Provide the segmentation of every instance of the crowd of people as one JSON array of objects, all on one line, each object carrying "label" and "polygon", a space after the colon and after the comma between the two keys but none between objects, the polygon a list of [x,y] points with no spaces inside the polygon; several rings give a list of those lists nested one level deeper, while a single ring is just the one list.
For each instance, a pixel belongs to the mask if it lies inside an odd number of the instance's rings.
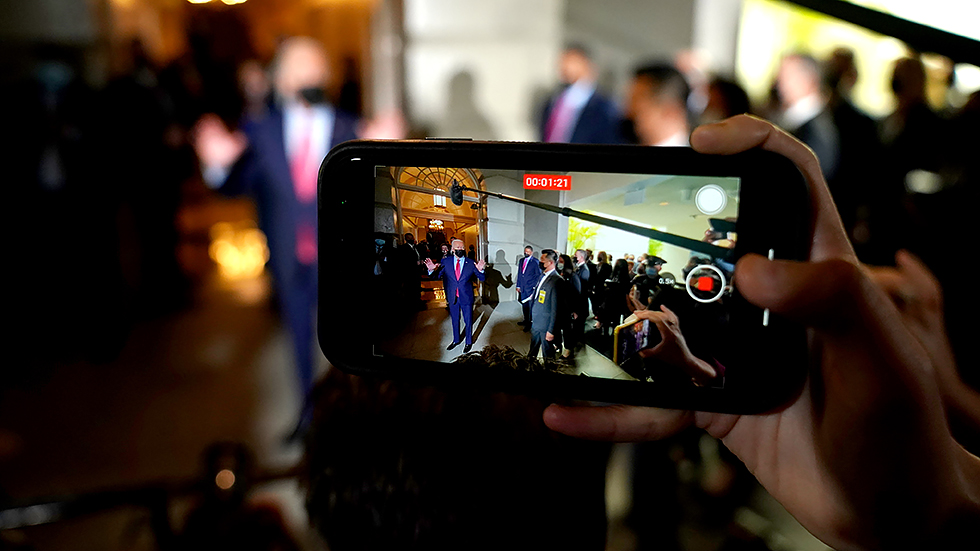
[{"label": "crowd of people", "polygon": [[[644,64],[635,70],[622,107],[596,87],[597,68],[587,48],[572,45],[561,56],[562,87],[543,108],[539,130],[542,141],[683,146],[721,155],[759,146],[786,155],[805,173],[814,196],[815,234],[810,263],[777,263],[753,257],[739,267],[753,284],[739,287],[748,300],[811,327],[815,366],[805,392],[783,410],[764,416],[734,416],[620,407],[590,408],[532,404],[525,408],[555,431],[584,438],[633,441],[661,438],[695,424],[723,442],[810,532],[840,549],[959,543],[977,518],[976,485],[980,465],[956,440],[976,444],[975,387],[980,375],[966,368],[973,324],[944,323],[939,288],[960,280],[962,244],[978,179],[975,122],[980,112],[980,94],[958,108],[937,112],[926,101],[926,69],[915,54],[896,61],[890,85],[898,107],[881,121],[866,115],[850,99],[858,75],[853,52],[841,48],[822,61],[800,52],[783,57],[768,105],[753,109],[739,84],[667,62]],[[327,99],[326,52],[309,38],[283,41],[267,83],[253,65],[243,66],[238,108],[222,108],[221,118],[204,114],[217,109],[209,75],[207,67],[182,58],[165,69],[156,68],[136,45],[130,53],[130,71],[94,95],[56,54],[45,60],[15,115],[14,180],[34,183],[26,208],[37,220],[56,220],[23,243],[33,250],[60,243],[67,256],[26,253],[43,276],[23,284],[30,303],[14,304],[28,331],[24,348],[44,351],[52,334],[65,335],[64,349],[96,347],[128,308],[121,289],[132,285],[150,310],[174,304],[186,291],[175,256],[175,217],[182,181],[199,177],[215,190],[253,195],[269,245],[277,298],[288,328],[303,398],[314,386],[316,357],[313,334],[317,297],[316,166],[334,143],[371,133],[371,128]],[[366,431],[354,430],[357,407],[377,408],[387,394],[333,376],[304,406],[294,437],[312,421],[316,398],[328,397],[330,410],[310,436],[311,517],[337,548],[372,548],[363,535],[383,525],[410,548],[449,535],[493,530],[501,508],[476,507],[456,515],[418,490],[434,484],[457,498],[460,490],[439,477],[462,470],[462,459],[447,474],[425,466],[423,444],[445,445],[447,433],[476,435],[464,448],[475,458],[499,437],[499,451],[520,440],[539,442],[556,460],[534,467],[546,472],[576,447],[535,425],[535,435],[508,434],[492,421],[472,426],[464,414],[445,425],[430,424],[440,411],[468,411],[448,398],[428,396],[408,408],[417,415],[400,425],[380,424],[401,447],[360,448]],[[605,336],[632,311],[659,308],[669,294],[661,258],[654,255],[618,258],[580,248],[571,255],[528,247],[516,270],[524,330],[531,333],[530,356],[574,355],[585,341],[587,327]],[[486,262],[456,239],[420,244],[408,233],[400,244],[376,235],[376,275],[398,274],[401,294],[417,299],[421,277],[479,281]],[[449,347],[471,347],[472,287],[445,285],[456,335]],[[603,457],[599,449],[590,501],[576,513],[588,518],[578,527],[602,530],[601,511],[584,509],[601,501]],[[920,252],[924,265],[900,256],[899,267],[873,282],[858,261],[893,266],[896,251],[904,247]],[[976,314],[973,295],[948,303],[946,318],[963,322]],[[90,254],[76,265],[96,267],[66,285],[62,267],[81,252]],[[755,118],[739,117],[693,134],[693,127],[750,111],[776,121],[788,134]],[[514,459],[503,453],[481,473],[460,472],[471,481]],[[137,241],[135,259],[120,258],[127,239]],[[538,497],[565,487],[560,480],[542,485]],[[939,277],[931,295],[922,290],[930,276],[927,266]],[[916,197],[924,182],[942,193]],[[927,318],[920,313],[925,295],[933,297]],[[414,429],[425,434],[416,442],[402,437]],[[552,515],[549,521],[569,523],[574,516]],[[114,225],[128,219],[132,236]],[[587,540],[602,547],[602,533]],[[954,440],[949,423],[962,427]]]}]

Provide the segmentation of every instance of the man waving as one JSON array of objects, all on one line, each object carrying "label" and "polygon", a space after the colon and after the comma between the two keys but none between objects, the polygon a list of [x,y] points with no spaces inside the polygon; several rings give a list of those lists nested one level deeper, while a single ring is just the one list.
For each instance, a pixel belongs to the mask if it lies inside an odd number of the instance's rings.
[{"label": "man waving", "polygon": [[460,344],[459,319],[461,311],[465,327],[465,342],[464,353],[470,352],[472,345],[472,317],[474,298],[472,277],[484,282],[485,261],[481,259],[478,263],[466,257],[465,245],[461,239],[454,239],[451,244],[452,256],[443,258],[437,266],[431,259],[426,259],[425,264],[430,276],[440,269],[443,280],[446,298],[449,305],[453,332],[453,341],[446,349],[451,350]]}]

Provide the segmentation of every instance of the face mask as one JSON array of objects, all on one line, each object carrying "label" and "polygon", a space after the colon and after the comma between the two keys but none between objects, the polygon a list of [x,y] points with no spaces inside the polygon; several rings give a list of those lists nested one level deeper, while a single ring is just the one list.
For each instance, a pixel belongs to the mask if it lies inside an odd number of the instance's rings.
[{"label": "face mask", "polygon": [[545,263],[542,261],[539,262],[539,267],[543,270],[545,270]]},{"label": "face mask", "polygon": [[465,251],[463,250],[455,250],[454,252],[457,257],[462,258],[465,256]]},{"label": "face mask", "polygon": [[647,268],[645,271],[647,276],[653,278],[657,277],[657,270],[653,268]]},{"label": "face mask", "polygon": [[385,245],[385,241],[382,239],[375,239],[375,242],[378,247],[381,247]]},{"label": "face mask", "polygon": [[564,266],[563,263],[558,263],[557,266],[557,270],[561,272],[562,271],[564,270]]},{"label": "face mask", "polygon": [[303,101],[310,105],[316,105],[327,102],[324,90],[318,87],[308,87],[299,90],[299,94]]},{"label": "face mask", "polygon": [[528,258],[530,256],[529,254],[525,252],[524,254],[524,258]]}]

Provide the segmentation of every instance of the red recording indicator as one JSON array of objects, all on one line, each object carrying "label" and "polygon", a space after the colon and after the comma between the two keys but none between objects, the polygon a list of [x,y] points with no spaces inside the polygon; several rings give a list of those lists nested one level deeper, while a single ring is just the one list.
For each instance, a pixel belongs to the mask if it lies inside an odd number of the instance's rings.
[{"label": "red recording indicator", "polygon": [[555,190],[571,190],[571,175],[527,174],[525,173],[523,183],[524,189]]},{"label": "red recording indicator", "polygon": [[702,276],[697,278],[696,288],[700,291],[708,292],[713,290],[713,286],[714,280],[709,276]]}]

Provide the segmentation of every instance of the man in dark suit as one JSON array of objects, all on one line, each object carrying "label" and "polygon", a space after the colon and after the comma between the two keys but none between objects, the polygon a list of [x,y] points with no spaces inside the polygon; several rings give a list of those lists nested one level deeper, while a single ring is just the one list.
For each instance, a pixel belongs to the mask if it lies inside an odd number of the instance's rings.
[{"label": "man in dark suit", "polygon": [[295,37],[284,40],[277,54],[274,78],[277,106],[256,119],[245,119],[240,131],[229,132],[215,115],[206,116],[196,126],[194,146],[202,165],[203,176],[209,186],[230,194],[246,193],[253,196],[257,205],[261,227],[268,240],[271,268],[282,310],[292,337],[301,391],[304,397],[312,387],[314,371],[314,345],[315,307],[317,303],[317,173],[321,161],[333,145],[355,138],[355,118],[338,110],[326,102],[324,91],[328,81],[328,65],[325,51],[317,41],[306,37]]},{"label": "man in dark suit", "polygon": [[555,267],[558,255],[554,250],[546,249],[541,252],[541,262],[544,266],[544,271],[529,300],[532,306],[532,336],[529,353],[530,357],[536,357],[540,349],[545,358],[553,358],[562,344],[557,336],[561,283],[561,276],[556,272]]},{"label": "man in dark suit", "polygon": [[523,321],[517,323],[524,326],[524,332],[529,332],[531,328],[532,315],[530,297],[534,290],[542,274],[538,259],[533,254],[533,248],[529,245],[524,248],[524,256],[517,264],[517,274],[516,287],[518,294],[518,300],[521,302],[523,314]]},{"label": "man in dark suit", "polygon": [[561,56],[560,67],[562,89],[551,98],[546,105],[540,121],[540,132],[541,140],[547,142],[582,143],[605,144],[622,142],[619,131],[621,117],[612,101],[596,90],[596,71],[590,55],[583,46],[573,45],[566,48]]},{"label": "man in dark suit", "polygon": [[779,70],[776,84],[783,111],[779,121],[781,126],[811,148],[817,156],[822,172],[828,181],[834,180],[839,162],[840,152],[839,135],[822,89],[822,73],[818,62],[811,56],[804,54],[791,54],[783,58]]},{"label": "man in dark suit", "polygon": [[425,264],[430,277],[440,270],[444,285],[446,299],[450,307],[450,313],[452,324],[453,340],[446,350],[451,350],[460,344],[459,319],[462,313],[465,329],[465,346],[463,352],[468,353],[472,346],[472,318],[474,299],[472,277],[484,282],[485,260],[476,262],[466,257],[466,250],[462,240],[456,239],[451,242],[453,256],[445,258],[437,265],[427,258]]}]

